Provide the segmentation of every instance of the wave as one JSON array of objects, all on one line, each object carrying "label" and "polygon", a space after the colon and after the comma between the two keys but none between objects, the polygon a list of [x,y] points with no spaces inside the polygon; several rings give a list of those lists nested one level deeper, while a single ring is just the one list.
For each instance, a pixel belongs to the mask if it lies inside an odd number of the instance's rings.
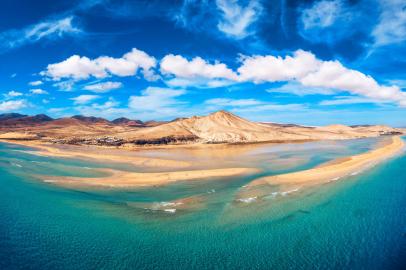
[{"label": "wave", "polygon": [[13,163],[12,161],[11,165],[21,168],[23,167],[23,166],[17,163]]},{"label": "wave", "polygon": [[247,203],[251,203],[256,201],[257,200],[257,196],[253,197],[243,198],[237,199],[238,202]]}]

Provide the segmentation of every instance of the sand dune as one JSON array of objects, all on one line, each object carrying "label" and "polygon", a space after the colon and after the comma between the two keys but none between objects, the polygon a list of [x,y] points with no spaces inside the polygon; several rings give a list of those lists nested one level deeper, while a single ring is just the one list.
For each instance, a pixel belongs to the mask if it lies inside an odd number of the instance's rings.
[{"label": "sand dune", "polygon": [[253,181],[241,190],[237,197],[237,200],[246,200],[254,198],[257,199],[266,196],[270,194],[270,187],[275,186],[280,186],[284,188],[283,192],[292,191],[297,191],[301,188],[307,186],[336,181],[349,176],[354,176],[384,160],[393,156],[400,152],[404,149],[404,141],[399,137],[393,135],[387,142],[382,144],[377,148],[362,154],[352,156],[335,160],[321,165],[312,169],[291,173],[260,178]]}]

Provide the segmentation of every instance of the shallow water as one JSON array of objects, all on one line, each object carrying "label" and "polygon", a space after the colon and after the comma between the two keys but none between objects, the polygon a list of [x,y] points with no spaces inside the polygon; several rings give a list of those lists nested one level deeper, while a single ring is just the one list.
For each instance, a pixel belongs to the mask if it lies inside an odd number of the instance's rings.
[{"label": "shallow water", "polygon": [[[236,204],[234,200],[236,192],[255,177],[305,169],[335,158],[367,151],[376,144],[376,138],[341,142],[318,142],[277,146],[260,146],[224,151],[220,154],[206,151],[178,150],[146,152],[141,154],[156,157],[186,158],[207,166],[234,165],[256,166],[264,170],[258,175],[211,181],[180,182],[162,187],[137,190],[76,190],[60,188],[38,181],[36,175],[45,174],[50,175],[99,176],[93,168],[107,167],[105,164],[80,160],[42,157],[25,152],[26,148],[7,144],[0,144],[0,269],[403,269],[406,257],[406,155],[402,155],[385,162],[367,172],[311,189],[275,197],[263,202]],[[191,196],[190,207],[183,209],[177,205],[170,206],[177,211],[162,211],[161,206],[166,202]],[[138,170],[125,164],[108,164],[112,168]]]}]

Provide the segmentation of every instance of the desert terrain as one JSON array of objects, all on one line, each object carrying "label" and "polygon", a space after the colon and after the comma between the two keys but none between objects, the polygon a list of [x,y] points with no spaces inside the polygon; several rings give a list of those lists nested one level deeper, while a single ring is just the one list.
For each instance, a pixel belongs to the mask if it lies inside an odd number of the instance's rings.
[{"label": "desert terrain", "polygon": [[375,137],[386,135],[398,135],[405,134],[405,129],[395,128],[382,125],[370,125],[348,126],[337,124],[327,126],[313,127],[290,124],[252,122],[226,111],[220,111],[204,116],[195,116],[188,118],[182,118],[167,122],[131,120],[126,118],[119,118],[112,121],[97,117],[77,116],[55,119],[45,115],[28,116],[13,113],[0,115],[0,140],[27,141],[48,144],[91,145],[126,148],[135,148],[141,146],[194,145],[201,144],[238,143],[248,143],[271,142],[275,143],[320,140],[336,140]]}]

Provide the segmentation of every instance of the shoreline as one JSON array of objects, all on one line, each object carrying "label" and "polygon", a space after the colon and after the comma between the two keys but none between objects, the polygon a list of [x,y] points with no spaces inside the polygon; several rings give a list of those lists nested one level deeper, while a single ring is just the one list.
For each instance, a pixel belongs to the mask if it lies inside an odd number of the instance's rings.
[{"label": "shoreline", "polygon": [[[189,161],[140,156],[126,155],[123,149],[122,156],[119,149],[115,154],[98,152],[90,147],[76,146],[64,146],[34,141],[22,141],[0,140],[2,142],[31,147],[38,149],[37,155],[71,158],[80,158],[98,161],[110,161],[131,164],[137,166],[161,168],[164,170],[157,172],[132,172],[113,169],[98,169],[98,171],[106,173],[108,176],[95,178],[38,176],[45,182],[65,186],[122,188],[161,185],[178,181],[184,181],[202,179],[228,177],[259,173],[260,169],[243,166],[232,166],[224,168],[199,168],[193,169],[193,162]],[[270,186],[287,186],[289,190],[279,191],[285,195],[297,191],[304,186],[315,185],[339,180],[344,177],[357,174],[398,153],[404,146],[403,140],[398,136],[392,136],[378,144],[376,148],[364,153],[352,156],[339,158],[322,164],[314,168],[303,171],[271,176],[261,177],[244,186],[237,195],[238,201],[253,201],[262,196],[269,194]]]},{"label": "shoreline", "polygon": [[38,149],[38,152],[32,153],[38,155],[42,156],[46,156],[66,158],[75,158],[99,161],[111,161],[119,163],[128,163],[137,166],[154,167],[177,168],[186,168],[192,165],[190,162],[177,160],[154,158],[135,156],[131,156],[117,155],[96,153],[95,151],[87,151],[86,147],[81,146],[80,145],[81,149],[73,149],[73,147],[70,149],[66,149],[58,148],[58,145],[35,141],[16,141],[10,140],[0,139],[0,142],[30,147]]},{"label": "shoreline", "polygon": [[[311,169],[284,174],[262,177],[254,180],[242,188],[242,189],[237,195],[237,201],[244,202],[251,202],[261,198],[277,194],[286,195],[298,191],[304,187],[332,182],[340,180],[350,176],[355,176],[372,167],[402,152],[405,146],[405,142],[398,136],[392,136],[390,141],[379,144],[377,148],[361,154],[336,159],[322,164]],[[272,186],[284,187],[284,190],[276,192],[271,192]]]}]

